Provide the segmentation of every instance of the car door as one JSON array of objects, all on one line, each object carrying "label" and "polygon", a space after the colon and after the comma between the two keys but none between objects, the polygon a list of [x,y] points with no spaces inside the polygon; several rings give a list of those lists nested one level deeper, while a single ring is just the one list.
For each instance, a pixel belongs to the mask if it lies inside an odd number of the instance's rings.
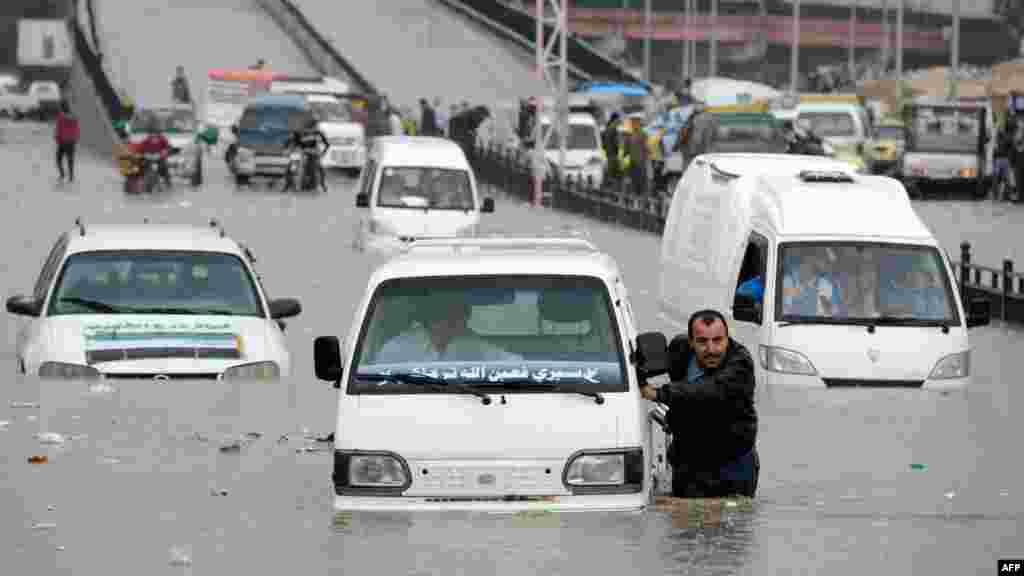
[{"label": "car door", "polygon": [[[66,253],[68,239],[67,234],[63,234],[57,241],[45,260],[32,292],[32,297],[42,304],[46,304],[45,300],[55,278]],[[18,360],[18,371],[25,373],[25,355],[29,346],[36,342],[46,313],[44,308],[38,318],[17,317],[17,329],[16,352]]]}]

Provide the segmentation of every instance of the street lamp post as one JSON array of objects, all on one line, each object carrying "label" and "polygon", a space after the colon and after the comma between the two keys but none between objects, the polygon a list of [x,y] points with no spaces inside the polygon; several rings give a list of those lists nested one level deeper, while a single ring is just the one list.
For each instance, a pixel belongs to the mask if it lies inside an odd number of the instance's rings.
[{"label": "street lamp post", "polygon": [[896,58],[896,71],[898,80],[902,83],[903,77],[903,46],[904,24],[904,8],[905,0],[896,0],[898,3],[897,14]]},{"label": "street lamp post", "polygon": [[851,81],[856,81],[856,60],[855,56],[856,50],[856,27],[858,0],[851,0],[849,28],[849,33],[848,64]]},{"label": "street lamp post", "polygon": [[792,27],[791,71],[790,88],[795,95],[798,91],[799,57],[800,27],[800,0],[794,0],[793,4]]},{"label": "street lamp post", "polygon": [[644,80],[651,83],[651,66],[650,62],[651,54],[651,36],[652,32],[651,21],[651,0],[645,0],[644,9]]},{"label": "street lamp post", "polygon": [[960,29],[960,0],[953,0],[953,27],[952,32],[951,61],[950,73],[952,77],[951,82],[951,95],[952,99],[958,99],[959,67]]},{"label": "street lamp post", "polygon": [[718,24],[717,18],[718,14],[718,0],[711,0],[711,19],[710,26],[712,31],[712,35],[710,43],[709,56],[709,66],[708,77],[714,77],[718,75],[718,45],[719,41]]}]

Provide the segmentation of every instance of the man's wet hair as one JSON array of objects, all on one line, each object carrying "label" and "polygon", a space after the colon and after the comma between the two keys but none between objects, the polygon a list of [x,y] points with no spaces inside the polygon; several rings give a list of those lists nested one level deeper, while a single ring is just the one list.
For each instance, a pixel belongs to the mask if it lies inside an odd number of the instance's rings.
[{"label": "man's wet hair", "polygon": [[729,336],[729,327],[724,315],[716,310],[710,309],[704,309],[696,312],[691,315],[688,321],[688,334],[691,338],[694,333],[694,324],[698,320],[709,326],[717,320],[721,321],[725,329],[727,339]]}]

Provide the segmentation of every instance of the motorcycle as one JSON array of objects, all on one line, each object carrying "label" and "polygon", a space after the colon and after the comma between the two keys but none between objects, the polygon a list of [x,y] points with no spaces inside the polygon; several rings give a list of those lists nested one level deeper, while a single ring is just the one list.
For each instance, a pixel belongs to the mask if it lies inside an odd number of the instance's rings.
[{"label": "motorcycle", "polygon": [[316,149],[307,149],[305,150],[296,150],[291,153],[288,168],[284,178],[285,183],[282,192],[294,189],[305,191],[315,190],[319,187],[323,192],[327,192],[326,184],[320,162],[323,154]]}]

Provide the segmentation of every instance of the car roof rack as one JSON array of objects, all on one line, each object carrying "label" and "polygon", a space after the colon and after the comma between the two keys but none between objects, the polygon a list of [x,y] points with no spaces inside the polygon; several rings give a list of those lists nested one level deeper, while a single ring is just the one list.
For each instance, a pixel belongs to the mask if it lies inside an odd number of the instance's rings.
[{"label": "car roof rack", "polygon": [[491,236],[461,237],[457,238],[447,237],[424,237],[416,238],[405,247],[405,252],[418,252],[424,250],[447,250],[456,251],[467,249],[474,251],[485,250],[532,249],[537,250],[549,249],[564,250],[573,250],[587,252],[595,252],[599,251],[595,245],[584,238],[568,236],[516,235],[495,235]]},{"label": "car roof rack", "polygon": [[827,183],[854,183],[854,178],[849,173],[838,170],[803,170],[797,176],[804,182]]}]

